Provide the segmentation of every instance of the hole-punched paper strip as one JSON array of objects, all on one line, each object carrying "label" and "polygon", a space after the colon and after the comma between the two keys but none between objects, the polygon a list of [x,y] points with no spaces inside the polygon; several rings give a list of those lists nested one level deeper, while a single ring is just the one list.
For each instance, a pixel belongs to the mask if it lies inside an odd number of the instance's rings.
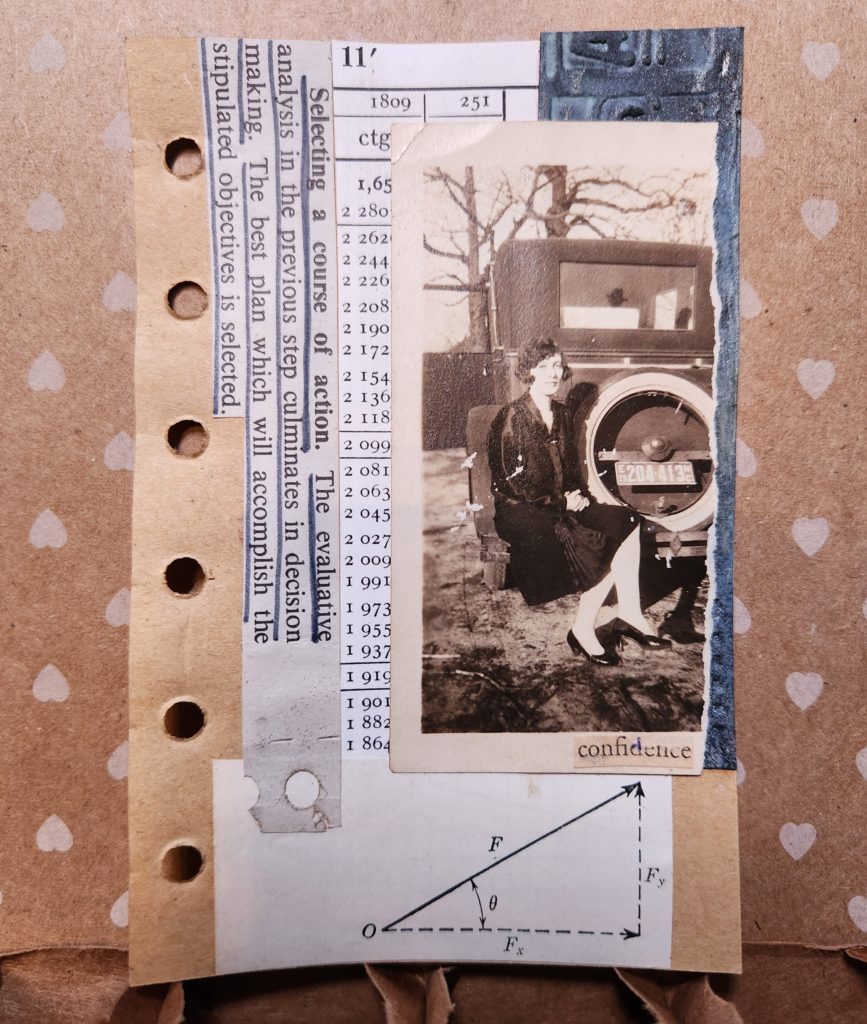
[{"label": "hole-punched paper strip", "polygon": [[[181,280],[193,280],[211,292],[213,271],[206,175],[210,170],[197,41],[132,41],[128,53],[135,150],[139,293],[137,348],[138,435],[131,660],[131,970],[136,983],[207,974],[315,963],[411,960],[591,963],[729,970],[739,969],[734,773],[708,772],[694,779],[500,775],[394,776],[387,767],[387,664],[349,665],[348,634],[341,638],[342,775],[341,826],[320,832],[266,832],[250,813],[259,795],[245,774],[242,726],[246,698],[242,670],[243,567],[245,551],[245,422],[239,417],[213,416],[213,339],[210,318],[179,321],[165,309],[166,291]],[[378,196],[390,178],[383,116],[353,105],[371,94],[410,104],[423,98],[419,117],[451,116],[463,96],[481,89],[518,96],[514,107],[532,120],[538,71],[537,43],[413,46],[334,43],[332,47],[334,132],[324,147],[335,170],[339,274],[346,256],[350,283],[337,280],[339,305],[387,300],[360,279],[385,272],[362,261],[361,235],[389,239],[389,201]],[[179,136],[201,143],[206,173],[178,180],[164,167],[163,147]],[[206,574],[201,592],[182,598],[167,591],[161,575],[170,560],[195,557]],[[165,439],[169,426],[186,418],[202,423],[209,435],[208,448],[196,459],[179,459]],[[178,698],[203,708],[205,727],[188,741],[166,736],[162,717]],[[170,882],[160,871],[165,851],[178,844],[196,847],[203,859],[200,872],[189,882]],[[388,623],[387,615],[358,608],[344,595],[344,624]],[[355,495],[340,508],[380,512],[388,505],[380,497]],[[373,354],[350,350],[349,373],[373,370]],[[348,485],[345,467],[386,464],[386,459],[341,461],[341,487]],[[389,431],[352,435],[348,439],[388,441]],[[360,345],[360,321],[343,321],[351,338]],[[356,397],[352,415],[373,412]],[[349,454],[381,456],[383,446]],[[265,118],[270,99],[260,91]]]},{"label": "hole-punched paper strip", "polygon": [[[259,796],[254,812],[264,831],[316,831],[340,825],[340,756],[338,544],[336,249],[333,164],[330,44],[240,40],[201,40],[200,51],[204,96],[213,255],[213,416],[244,418],[245,506],[243,549],[243,727],[245,772],[257,784]],[[294,786],[294,776],[310,780],[309,792]]]}]

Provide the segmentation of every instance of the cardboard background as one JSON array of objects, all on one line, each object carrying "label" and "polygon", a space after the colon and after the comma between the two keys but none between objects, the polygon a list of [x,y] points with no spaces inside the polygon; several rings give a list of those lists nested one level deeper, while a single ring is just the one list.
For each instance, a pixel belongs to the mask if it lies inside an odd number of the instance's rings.
[{"label": "cardboard background", "polygon": [[[867,877],[864,870],[865,786],[867,735],[863,693],[865,617],[863,518],[853,470],[863,462],[863,266],[859,221],[863,222],[864,13],[859,3],[827,1],[795,6],[739,0],[691,3],[577,2],[566,12],[548,0],[521,12],[504,3],[365,5],[334,11],[306,0],[289,8],[270,2],[243,14],[200,0],[185,5],[84,2],[69,10],[42,2],[21,9],[4,0],[0,91],[5,106],[0,159],[4,192],[0,269],[0,318],[6,399],[1,409],[5,492],[0,527],[6,572],[2,595],[4,712],[0,726],[0,789],[5,823],[0,841],[0,952],[62,946],[123,947],[127,877],[125,761],[127,654],[123,590],[129,585],[131,490],[128,437],[133,434],[132,383],[135,272],[131,175],[123,36],[225,34],[419,40],[529,37],[544,29],[744,24],[746,31],[742,235],[743,314],[739,428],[744,472],[738,483],[736,593],[744,609],[736,642],[743,925],[746,942],[835,947],[859,945],[867,932]],[[781,950],[767,976],[766,1007],[808,1007],[792,995],[825,973]],[[791,531],[798,518],[827,520],[829,539],[810,557],[798,547]],[[66,700],[40,701],[33,682],[48,663],[57,666],[70,688]],[[814,826],[817,838],[798,860],[786,852],[778,834],[785,823]],[[70,848],[45,852],[36,843],[37,830],[55,814],[71,832]],[[809,397],[797,375],[830,376],[829,367],[803,365],[805,360],[833,362],[834,382],[817,398]],[[786,690],[820,685],[794,673],[821,675],[819,698],[803,712]],[[46,508],[64,525],[42,519],[34,539],[64,545],[35,547],[30,530]],[[556,990],[546,983],[535,995],[553,1000]],[[517,975],[508,991],[527,986]],[[58,365],[36,357],[50,351]],[[473,984],[489,984],[480,970]]]}]

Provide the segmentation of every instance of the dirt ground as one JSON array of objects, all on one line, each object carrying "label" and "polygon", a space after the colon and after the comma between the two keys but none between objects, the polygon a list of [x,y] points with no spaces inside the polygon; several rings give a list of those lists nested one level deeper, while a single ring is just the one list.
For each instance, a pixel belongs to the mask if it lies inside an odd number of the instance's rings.
[{"label": "dirt ground", "polygon": [[[425,610],[422,731],[426,732],[668,731],[700,728],[704,684],[701,639],[674,644],[671,650],[648,652],[628,640],[620,650],[623,663],[614,667],[595,666],[572,654],[565,641],[579,598],[571,595],[542,606],[528,607],[515,587],[493,592],[484,585],[473,513],[466,506],[468,494],[467,470],[461,467],[466,452],[457,449],[425,453]],[[661,594],[647,609],[647,615],[658,627],[674,609],[683,581],[698,586],[693,621],[702,633],[707,590],[704,562],[695,558],[674,560],[671,568],[651,555],[642,562],[641,595]],[[613,641],[609,628],[598,630],[601,642]]]}]

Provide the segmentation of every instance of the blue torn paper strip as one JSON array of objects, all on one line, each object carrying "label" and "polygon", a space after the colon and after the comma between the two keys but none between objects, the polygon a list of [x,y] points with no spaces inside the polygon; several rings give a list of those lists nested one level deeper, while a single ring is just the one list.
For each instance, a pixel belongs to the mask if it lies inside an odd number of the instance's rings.
[{"label": "blue torn paper strip", "polygon": [[719,295],[719,334],[714,376],[718,503],[715,525],[713,556],[715,581],[705,768],[732,769],[736,768],[733,684],[733,563],[739,296],[739,165],[743,38],[742,28],[695,29],[542,33],[541,40],[539,90],[539,120],[589,121],[636,120],[718,123],[717,147],[718,187],[714,208],[714,228],[716,248],[716,279]]}]

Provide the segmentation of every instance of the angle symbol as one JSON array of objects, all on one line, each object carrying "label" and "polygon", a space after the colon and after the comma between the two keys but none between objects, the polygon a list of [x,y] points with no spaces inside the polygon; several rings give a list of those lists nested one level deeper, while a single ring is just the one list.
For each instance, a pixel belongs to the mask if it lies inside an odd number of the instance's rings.
[{"label": "angle symbol", "polygon": [[474,879],[470,879],[473,891],[475,894],[479,905],[480,925],[482,929],[484,929],[486,920],[484,914],[481,898],[479,894],[479,889]]}]

